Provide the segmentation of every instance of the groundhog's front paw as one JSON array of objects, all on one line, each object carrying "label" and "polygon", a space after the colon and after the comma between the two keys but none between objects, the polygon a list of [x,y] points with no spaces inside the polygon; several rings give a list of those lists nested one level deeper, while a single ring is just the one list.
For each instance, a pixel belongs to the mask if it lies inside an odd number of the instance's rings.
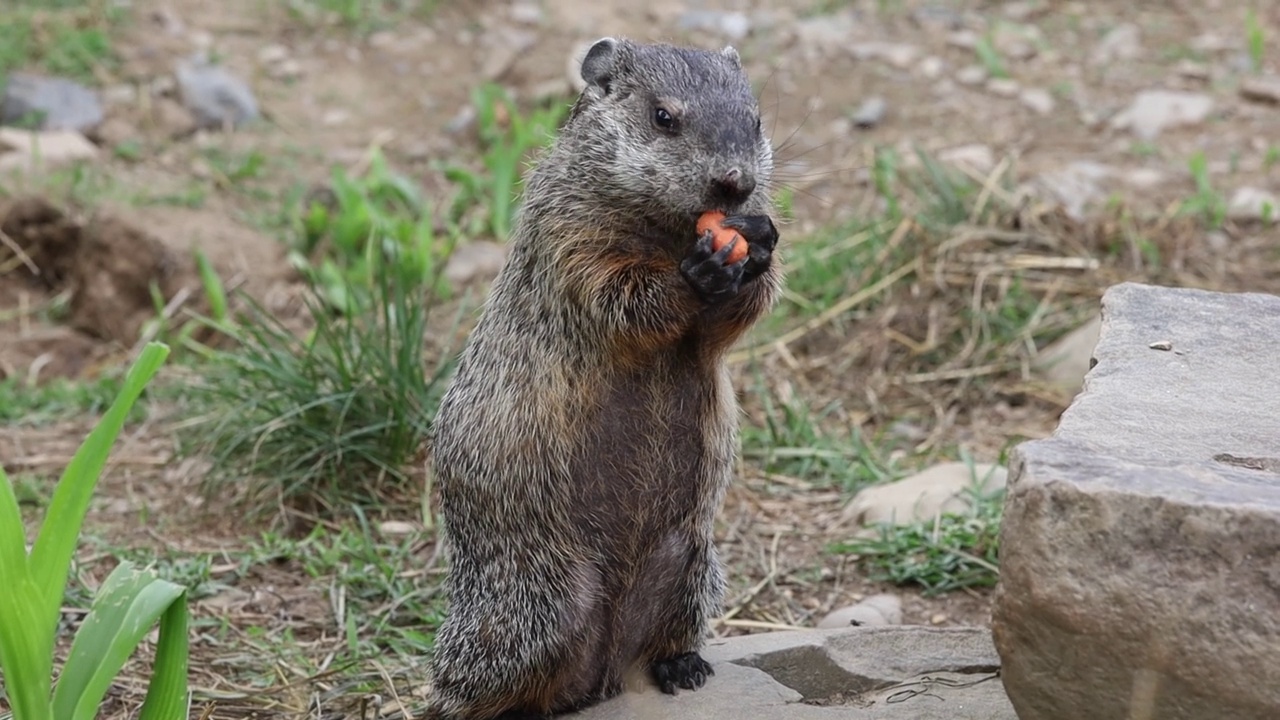
[{"label": "groundhog's front paw", "polygon": [[714,232],[708,231],[700,235],[691,253],[682,261],[680,268],[683,275],[701,297],[708,303],[716,303],[729,298],[736,294],[742,281],[745,265],[750,262],[750,254],[736,263],[727,263],[727,259],[733,245],[727,242],[719,251],[713,249]]},{"label": "groundhog's front paw", "polygon": [[662,692],[675,695],[677,687],[688,690],[696,690],[702,687],[710,676],[715,675],[711,665],[695,651],[652,663],[651,669],[652,675]]},{"label": "groundhog's front paw", "polygon": [[767,215],[736,215],[727,217],[720,222],[722,226],[736,229],[748,243],[748,253],[743,270],[743,282],[748,281],[757,277],[768,269],[772,261],[772,256],[779,239],[779,233],[771,218]]}]

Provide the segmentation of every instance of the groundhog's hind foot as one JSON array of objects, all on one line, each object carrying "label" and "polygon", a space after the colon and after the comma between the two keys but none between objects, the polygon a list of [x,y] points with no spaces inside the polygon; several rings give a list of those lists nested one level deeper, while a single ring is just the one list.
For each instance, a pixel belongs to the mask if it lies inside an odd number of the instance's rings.
[{"label": "groundhog's hind foot", "polygon": [[662,692],[675,695],[677,687],[687,690],[696,690],[702,687],[710,676],[715,675],[711,665],[696,652],[690,652],[667,659],[654,662],[651,666],[652,675]]}]

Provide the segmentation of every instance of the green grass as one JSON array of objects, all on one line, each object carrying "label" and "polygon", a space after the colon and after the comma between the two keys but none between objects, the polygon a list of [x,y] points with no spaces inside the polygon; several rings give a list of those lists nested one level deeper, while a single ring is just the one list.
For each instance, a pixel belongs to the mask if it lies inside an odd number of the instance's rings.
[{"label": "green grass", "polygon": [[979,60],[992,78],[1010,78],[1005,62],[995,47],[990,35],[988,34],[979,38],[976,43],[974,49]]},{"label": "green grass", "polygon": [[553,101],[527,109],[520,109],[501,86],[487,83],[473,91],[473,102],[477,111],[476,125],[481,148],[482,172],[456,164],[448,164],[443,167],[446,177],[459,188],[448,213],[450,223],[456,223],[462,233],[472,238],[488,236],[503,242],[509,236],[527,165],[539,151],[549,144],[569,108],[569,102]]},{"label": "green grass", "polygon": [[1255,73],[1261,73],[1265,66],[1265,54],[1266,44],[1265,31],[1258,18],[1255,10],[1251,9],[1247,12],[1245,32],[1251,70]]},{"label": "green grass", "polygon": [[1200,216],[1208,228],[1215,229],[1221,227],[1226,220],[1227,202],[1225,198],[1213,185],[1208,173],[1208,161],[1203,151],[1197,151],[1187,163],[1196,188],[1195,194],[1181,204],[1181,212]]},{"label": "green grass", "polygon": [[375,283],[374,272],[389,272],[408,289],[428,288],[431,293],[446,294],[448,289],[440,279],[440,271],[458,235],[452,229],[442,236],[437,231],[435,209],[414,181],[390,169],[380,152],[373,152],[366,174],[354,178],[339,168],[334,170],[329,189],[333,195],[327,200],[316,199],[297,205],[290,222],[290,259],[332,307],[343,313],[356,313],[369,309],[368,289]]},{"label": "green grass", "polygon": [[998,580],[999,533],[1004,501],[1004,489],[991,491],[983,489],[985,478],[975,477],[973,487],[969,489],[970,509],[967,513],[941,515],[931,520],[903,525],[880,524],[874,537],[854,539],[834,545],[831,552],[855,555],[859,563],[871,572],[870,580],[921,587],[925,596],[934,596],[966,588],[994,586]]},{"label": "green grass", "polygon": [[410,466],[425,436],[453,358],[445,347],[432,370],[423,353],[428,318],[436,302],[392,272],[376,271],[368,310],[346,317],[335,315],[325,303],[312,295],[306,303],[315,329],[301,338],[248,298],[248,310],[233,321],[214,324],[237,342],[234,348],[206,352],[205,381],[191,387],[189,398],[205,415],[185,428],[185,452],[207,455],[214,464],[204,484],[208,492],[242,497],[256,511],[275,507],[280,502],[328,513],[348,504],[377,505],[382,491],[406,488]]},{"label": "green grass", "polygon": [[339,26],[359,34],[366,34],[395,27],[398,23],[410,19],[427,20],[441,0],[287,0],[286,6],[293,17],[309,24],[331,24]]},{"label": "green grass", "polygon": [[[123,375],[112,374],[85,381],[55,378],[37,386],[29,386],[21,378],[11,377],[0,381],[0,424],[35,426],[73,419],[87,415],[95,416],[103,413],[122,389]],[[131,407],[129,421],[141,420],[147,412],[146,402],[140,402]]]},{"label": "green grass", "polygon": [[885,459],[883,445],[864,439],[857,427],[841,420],[838,406],[832,405],[814,412],[809,402],[793,398],[783,401],[769,391],[763,378],[758,378],[752,396],[760,405],[759,412],[741,427],[742,456],[745,460],[765,472],[822,487],[852,493],[866,486],[894,479],[897,474],[892,462]]},{"label": "green grass", "polygon": [[116,4],[98,0],[9,0],[0,23],[0,84],[6,74],[16,70],[34,70],[92,83],[95,78],[93,70],[96,65],[110,69],[116,62],[110,38],[110,30],[125,17]]}]

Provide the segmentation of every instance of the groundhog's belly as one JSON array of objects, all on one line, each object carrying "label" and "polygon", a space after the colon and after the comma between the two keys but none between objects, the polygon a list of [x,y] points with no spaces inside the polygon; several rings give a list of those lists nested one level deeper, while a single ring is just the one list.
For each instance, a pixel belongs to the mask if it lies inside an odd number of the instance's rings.
[{"label": "groundhog's belly", "polygon": [[574,455],[572,483],[579,498],[573,511],[579,527],[624,563],[666,530],[688,524],[721,473],[719,468],[710,467],[708,448],[716,418],[712,417],[712,387],[689,374],[663,383],[639,374],[617,380],[602,394],[585,420],[587,428]]}]

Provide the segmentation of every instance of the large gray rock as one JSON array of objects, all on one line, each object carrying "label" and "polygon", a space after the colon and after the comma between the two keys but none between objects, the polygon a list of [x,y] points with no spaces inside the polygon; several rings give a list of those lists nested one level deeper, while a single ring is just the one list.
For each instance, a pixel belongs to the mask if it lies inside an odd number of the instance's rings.
[{"label": "large gray rock", "polygon": [[736,720],[1017,720],[997,677],[998,661],[988,630],[981,628],[896,627],[780,632],[731,638],[713,642],[704,654],[716,673],[701,690],[668,696],[651,687],[622,696],[573,716],[582,720],[720,720],[727,717]]},{"label": "large gray rock", "polygon": [[95,92],[71,80],[26,73],[15,72],[0,80],[4,87],[4,94],[0,102],[0,124],[17,124],[34,120],[36,129],[84,132],[99,125],[104,119],[103,107]]},{"label": "large gray rock", "polygon": [[1280,298],[1256,294],[1228,294],[1124,284],[1109,289],[1102,301],[1103,324],[1094,367],[1052,438],[1020,445],[1013,455],[1001,540],[1001,578],[993,611],[993,633],[1002,661],[1002,680],[1021,720],[1199,720],[1209,718],[1256,720],[1280,718]]}]

